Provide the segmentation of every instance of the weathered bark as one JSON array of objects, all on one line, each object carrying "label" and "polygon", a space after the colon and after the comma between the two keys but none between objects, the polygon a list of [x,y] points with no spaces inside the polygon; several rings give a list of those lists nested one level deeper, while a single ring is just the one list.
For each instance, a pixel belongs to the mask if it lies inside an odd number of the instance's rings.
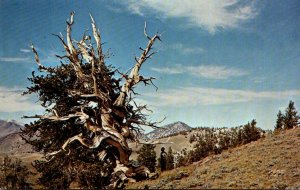
[{"label": "weathered bark", "polygon": [[78,78],[82,78],[83,77],[83,73],[79,62],[78,53],[73,44],[71,36],[71,26],[73,25],[74,21],[74,12],[71,12],[70,16],[70,20],[68,21],[67,22],[67,44],[69,51],[69,57],[68,57],[70,61],[73,66]]},{"label": "weathered bark", "polygon": [[100,66],[99,68],[101,69],[101,67],[104,63],[104,58],[102,50],[101,38],[99,30],[98,31],[94,20],[92,16],[93,15],[90,15],[92,22],[93,35],[95,39],[97,48],[99,62]]}]

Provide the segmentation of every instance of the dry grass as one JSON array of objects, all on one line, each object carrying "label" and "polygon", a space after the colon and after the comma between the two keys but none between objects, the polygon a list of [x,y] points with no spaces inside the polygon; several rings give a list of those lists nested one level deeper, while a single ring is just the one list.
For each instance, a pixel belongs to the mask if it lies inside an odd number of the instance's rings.
[{"label": "dry grass", "polygon": [[[158,179],[145,181],[137,183],[129,184],[126,188],[133,189],[143,189],[146,185],[151,189],[169,189],[175,188],[184,189],[188,188],[197,189],[201,188],[234,189],[272,189],[276,188],[281,189],[286,187],[300,189],[300,153],[299,149],[300,145],[300,128],[285,131],[279,134],[267,137],[258,141],[239,147],[225,151],[218,155],[211,155],[201,162],[195,163],[189,166],[176,169],[162,173]],[[187,173],[188,177],[182,177],[180,173]]]}]

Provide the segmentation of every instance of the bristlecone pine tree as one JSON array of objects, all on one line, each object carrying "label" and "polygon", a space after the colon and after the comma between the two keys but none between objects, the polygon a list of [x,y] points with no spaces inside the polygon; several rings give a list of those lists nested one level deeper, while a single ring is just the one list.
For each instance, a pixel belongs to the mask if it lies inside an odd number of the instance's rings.
[{"label": "bristlecone pine tree", "polygon": [[297,111],[294,105],[294,102],[292,101],[290,101],[288,107],[287,106],[286,111],[284,119],[284,128],[287,129],[292,129],[294,127],[298,126],[299,122],[297,121],[299,121],[299,117],[297,113]]},{"label": "bristlecone pine tree", "polygon": [[144,30],[148,43],[145,49],[141,48],[141,56],[135,58],[135,64],[129,73],[123,73],[104,63],[107,56],[103,53],[100,33],[91,15],[92,32],[93,38],[84,33],[81,39],[77,41],[71,37],[71,28],[74,23],[74,13],[72,12],[67,23],[66,42],[62,34],[56,35],[62,44],[66,55],[56,55],[61,61],[61,65],[54,67],[46,67],[41,63],[37,52],[32,44],[32,49],[41,74],[37,75],[33,72],[30,80],[32,84],[24,94],[38,93],[42,106],[46,109],[46,115],[23,116],[27,118],[38,118],[37,120],[26,125],[21,134],[24,140],[34,146],[35,150],[44,153],[45,159],[36,161],[34,165],[41,174],[39,182],[48,188],[67,188],[75,183],[82,187],[111,187],[115,188],[120,187],[127,181],[134,181],[142,176],[151,177],[150,171],[144,166],[135,167],[129,160],[131,150],[127,144],[127,140],[138,141],[137,136],[143,125],[156,127],[157,122],[148,121],[145,114],[146,106],[135,103],[132,96],[136,94],[133,88],[139,83],[152,84],[153,77],[145,78],[139,75],[140,68],[144,62],[156,52],[151,52],[154,42],[161,39],[159,33],[150,38],[146,32],[146,23]]}]

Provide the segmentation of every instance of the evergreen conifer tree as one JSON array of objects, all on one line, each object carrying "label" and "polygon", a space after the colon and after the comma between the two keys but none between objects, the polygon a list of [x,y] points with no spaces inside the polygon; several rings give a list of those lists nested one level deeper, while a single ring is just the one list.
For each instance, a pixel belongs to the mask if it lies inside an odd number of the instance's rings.
[{"label": "evergreen conifer tree", "polygon": [[173,152],[171,147],[169,147],[167,155],[167,162],[166,169],[169,170],[174,169],[174,157]]},{"label": "evergreen conifer tree", "polygon": [[299,122],[297,121],[299,121],[299,117],[297,113],[297,111],[294,105],[294,102],[292,101],[290,101],[288,107],[286,109],[284,124],[284,129],[292,129],[294,127],[298,126]]},{"label": "evergreen conifer tree", "polygon": [[277,118],[275,128],[275,130],[282,130],[284,127],[285,118],[281,111],[279,109],[278,115],[277,113]]},{"label": "evergreen conifer tree", "polygon": [[252,123],[249,123],[245,125],[244,124],[242,135],[242,140],[243,144],[249,143],[249,142],[258,140],[260,137],[260,132],[258,128],[256,126],[257,123],[255,119],[254,119],[250,122]]},{"label": "evergreen conifer tree", "polygon": [[187,164],[186,155],[183,155],[181,154],[177,156],[176,168],[177,167],[185,166]]},{"label": "evergreen conifer tree", "polygon": [[146,166],[151,172],[155,172],[156,164],[156,153],[154,149],[155,149],[155,145],[149,144],[144,144],[140,150],[138,151],[138,155],[139,154],[137,159],[139,163]]}]

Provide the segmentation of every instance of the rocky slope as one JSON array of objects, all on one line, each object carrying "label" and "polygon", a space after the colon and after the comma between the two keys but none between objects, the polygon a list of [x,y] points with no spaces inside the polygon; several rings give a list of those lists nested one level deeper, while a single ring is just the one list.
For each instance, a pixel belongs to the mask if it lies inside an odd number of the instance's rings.
[{"label": "rocky slope", "polygon": [[0,120],[0,154],[8,154],[15,155],[13,154],[31,153],[32,151],[31,146],[25,143],[22,139],[18,133],[23,126],[23,125],[13,120],[12,121],[8,121]]},{"label": "rocky slope", "polygon": [[11,155],[17,154],[32,153],[33,151],[30,145],[25,142],[18,133],[12,133],[0,138],[0,154],[13,154]]},{"label": "rocky slope", "polygon": [[218,155],[212,155],[199,162],[193,164],[189,166],[179,168],[162,173],[158,179],[131,184],[126,188],[134,189],[145,188],[145,186],[156,189],[167,189],[176,188],[183,189],[187,188],[200,189],[206,188],[211,189],[259,189],[282,189],[286,188],[293,189],[300,189],[300,153],[299,149],[300,145],[300,127],[272,135],[257,141],[232,149],[225,151]]}]

